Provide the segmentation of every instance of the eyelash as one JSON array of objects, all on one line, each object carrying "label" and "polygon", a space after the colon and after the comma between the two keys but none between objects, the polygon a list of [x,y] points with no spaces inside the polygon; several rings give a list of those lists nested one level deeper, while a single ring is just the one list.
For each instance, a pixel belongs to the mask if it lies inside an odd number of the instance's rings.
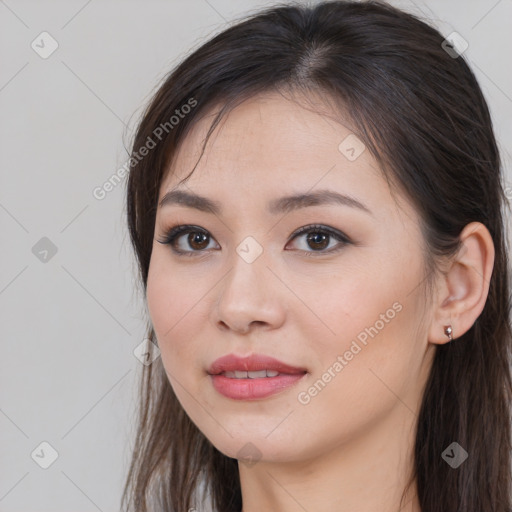
[{"label": "eyelash", "polygon": [[[315,257],[338,252],[346,245],[351,243],[350,239],[343,233],[326,226],[316,224],[304,226],[291,234],[291,241],[303,234],[311,232],[318,234],[325,234],[337,240],[340,244],[328,250],[310,251],[302,251],[306,257]],[[156,241],[162,244],[167,244],[171,246],[171,250],[179,256],[193,256],[207,251],[201,250],[182,251],[174,247],[174,242],[181,236],[192,232],[201,233],[212,238],[206,230],[197,226],[187,225],[178,225],[170,228],[165,234],[165,239]]]}]

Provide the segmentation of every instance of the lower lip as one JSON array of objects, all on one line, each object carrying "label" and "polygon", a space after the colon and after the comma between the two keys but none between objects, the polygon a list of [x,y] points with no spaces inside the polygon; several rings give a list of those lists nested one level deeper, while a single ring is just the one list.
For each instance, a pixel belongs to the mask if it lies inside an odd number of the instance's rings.
[{"label": "lower lip", "polygon": [[305,376],[305,374],[282,375],[274,377],[270,377],[250,379],[249,378],[243,379],[229,378],[222,375],[210,375],[215,389],[223,395],[229,398],[237,400],[252,400],[264,398],[273,395],[290,387]]}]

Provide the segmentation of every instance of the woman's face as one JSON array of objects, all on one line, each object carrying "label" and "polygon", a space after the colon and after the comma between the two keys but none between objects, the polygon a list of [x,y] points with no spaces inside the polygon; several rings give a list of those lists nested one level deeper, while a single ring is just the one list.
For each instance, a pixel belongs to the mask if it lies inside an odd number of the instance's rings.
[{"label": "woman's face", "polygon": [[[424,293],[423,242],[415,210],[399,196],[399,209],[369,150],[345,127],[276,94],[265,94],[245,102],[224,118],[213,134],[193,175],[176,190],[201,196],[216,204],[218,211],[170,201],[158,208],[147,287],[148,306],[167,376],[185,412],[216,448],[230,457],[269,461],[298,461],[329,453],[338,445],[354,442],[364,433],[384,431],[384,425],[405,425],[417,409],[432,359],[433,347],[427,340],[428,321]],[[240,357],[256,354],[269,356],[303,371],[299,374],[239,379],[208,374],[213,361],[230,353]],[[159,202],[197,162],[211,118],[203,118],[184,140],[170,173],[161,185]],[[171,226],[193,225],[192,231],[179,233],[172,244],[162,244]],[[321,194],[317,199],[281,200],[288,196]],[[308,225],[317,225],[296,236],[296,231]],[[335,193],[352,199],[334,201]]]}]

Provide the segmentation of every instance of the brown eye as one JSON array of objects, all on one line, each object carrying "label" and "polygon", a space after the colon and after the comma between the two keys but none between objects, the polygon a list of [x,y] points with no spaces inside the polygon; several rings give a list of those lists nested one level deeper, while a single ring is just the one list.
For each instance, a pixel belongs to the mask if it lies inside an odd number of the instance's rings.
[{"label": "brown eye", "polygon": [[209,240],[209,236],[204,233],[200,232],[189,232],[187,240],[190,246],[191,247],[197,250],[200,250],[205,248],[208,244],[204,245],[205,241]]},{"label": "brown eye", "polygon": [[299,249],[306,256],[320,256],[336,252],[341,249],[346,245],[351,243],[349,238],[341,232],[330,227],[319,225],[309,225],[301,228],[292,235],[292,240],[303,238],[305,242]]},{"label": "brown eye", "polygon": [[[292,235],[292,242],[297,238],[304,238],[306,245],[298,249],[306,256],[319,256],[333,253],[338,251],[351,242],[349,238],[341,232],[330,227],[319,225],[309,225],[301,228]],[[192,256],[207,253],[210,242],[214,242],[214,240],[208,232],[200,227],[187,225],[179,225],[170,229],[163,240],[158,240],[159,243],[170,245],[173,251],[178,255]],[[221,249],[218,245],[214,249]]]},{"label": "brown eye", "polygon": [[325,243],[329,240],[330,235],[322,233],[310,233],[307,237],[307,242],[312,249],[319,250],[324,249],[329,245]]},{"label": "brown eye", "polygon": [[[193,255],[196,253],[206,252],[210,241],[213,241],[208,232],[202,228],[186,225],[180,225],[170,229],[163,240],[158,240],[159,243],[170,245],[172,249],[176,254],[183,255]],[[184,235],[188,235],[186,239]]]}]

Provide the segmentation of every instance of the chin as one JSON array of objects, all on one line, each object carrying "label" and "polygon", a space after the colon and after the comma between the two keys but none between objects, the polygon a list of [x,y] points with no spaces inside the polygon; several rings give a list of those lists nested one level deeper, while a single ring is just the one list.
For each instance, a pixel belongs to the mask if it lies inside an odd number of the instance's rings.
[{"label": "chin", "polygon": [[234,432],[232,438],[227,434],[221,438],[218,435],[213,438],[208,438],[215,448],[228,457],[236,459],[244,463],[249,467],[259,462],[289,462],[301,459],[297,449],[296,443],[283,444],[280,439],[269,439],[264,436],[268,434],[268,430],[266,434],[252,436],[246,432],[242,435],[237,435]]}]

